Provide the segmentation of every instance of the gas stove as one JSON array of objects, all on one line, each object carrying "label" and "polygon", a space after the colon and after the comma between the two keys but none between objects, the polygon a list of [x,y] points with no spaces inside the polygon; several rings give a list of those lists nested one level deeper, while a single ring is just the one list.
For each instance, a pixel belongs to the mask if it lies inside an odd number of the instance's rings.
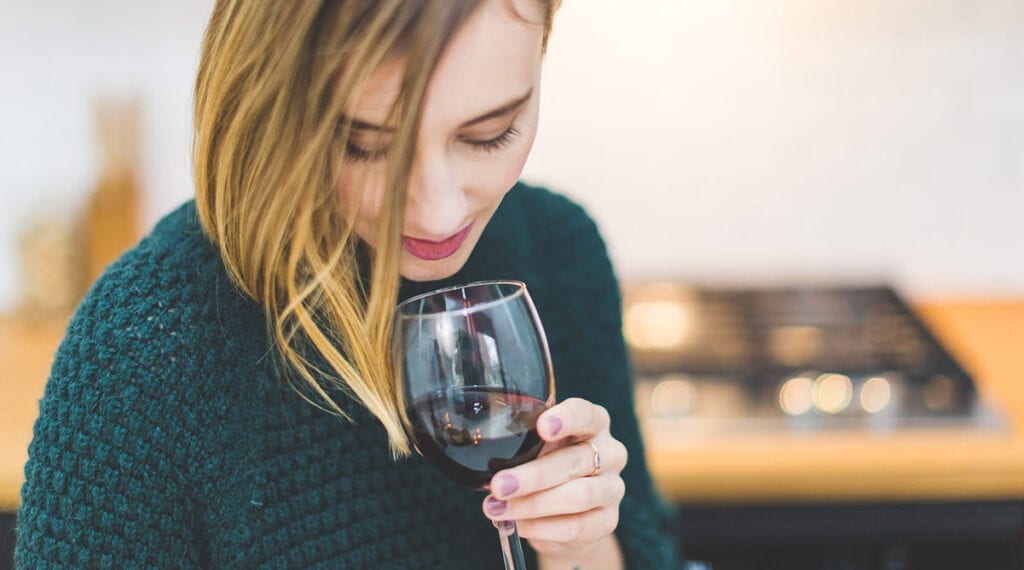
[{"label": "gas stove", "polygon": [[628,287],[624,295],[624,330],[636,373],[638,413],[645,421],[668,422],[682,435],[712,431],[761,430],[811,431],[841,429],[876,430],[964,427],[1001,430],[1004,422],[980,401],[972,378],[953,358],[895,291],[887,286],[839,287],[711,288],[668,282],[651,282]]}]

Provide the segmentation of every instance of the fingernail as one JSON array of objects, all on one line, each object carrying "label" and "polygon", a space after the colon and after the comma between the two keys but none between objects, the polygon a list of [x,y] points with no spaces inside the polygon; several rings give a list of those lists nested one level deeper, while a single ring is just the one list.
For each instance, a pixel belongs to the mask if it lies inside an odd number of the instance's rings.
[{"label": "fingernail", "polygon": [[507,501],[502,500],[492,497],[488,497],[485,502],[485,508],[488,513],[492,515],[500,515],[506,512],[507,508]]},{"label": "fingernail", "polygon": [[501,495],[507,496],[515,492],[519,487],[519,483],[517,479],[514,475],[504,475],[498,479],[498,488]]},{"label": "fingernail", "polygon": [[557,435],[562,428],[563,424],[561,419],[556,416],[553,416],[546,419],[546,422],[548,426],[548,430],[551,436]]}]

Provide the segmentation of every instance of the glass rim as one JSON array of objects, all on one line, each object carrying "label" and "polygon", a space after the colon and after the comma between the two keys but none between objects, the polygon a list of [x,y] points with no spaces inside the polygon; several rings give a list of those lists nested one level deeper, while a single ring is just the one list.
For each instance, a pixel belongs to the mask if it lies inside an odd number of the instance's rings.
[{"label": "glass rim", "polygon": [[[527,290],[525,282],[517,280],[509,280],[500,279],[496,280],[484,280],[450,286],[419,294],[403,301],[396,306],[396,318],[407,319],[438,318],[443,316],[452,314],[465,315],[480,311],[514,299],[517,297],[525,295]],[[402,312],[403,307],[426,298],[456,290],[479,287],[488,285],[510,285],[518,288],[509,295],[461,308],[428,313],[406,314]]]}]

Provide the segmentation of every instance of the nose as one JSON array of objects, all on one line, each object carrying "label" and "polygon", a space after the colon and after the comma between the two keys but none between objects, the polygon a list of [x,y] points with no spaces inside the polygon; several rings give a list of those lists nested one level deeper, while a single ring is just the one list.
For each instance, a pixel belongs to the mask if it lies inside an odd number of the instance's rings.
[{"label": "nose", "polygon": [[432,154],[418,153],[411,172],[406,202],[404,233],[412,237],[439,241],[449,237],[462,229],[467,221],[468,207],[466,196],[446,157],[440,153]]}]

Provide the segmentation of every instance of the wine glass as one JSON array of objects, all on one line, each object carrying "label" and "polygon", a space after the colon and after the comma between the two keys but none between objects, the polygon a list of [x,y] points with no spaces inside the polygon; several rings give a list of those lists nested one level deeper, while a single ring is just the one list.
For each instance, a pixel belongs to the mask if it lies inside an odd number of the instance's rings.
[{"label": "wine glass", "polygon": [[[500,470],[520,465],[537,457],[543,445],[536,429],[537,417],[555,402],[554,380],[546,338],[525,283],[515,281],[484,281],[442,289],[410,298],[397,306],[393,345],[401,382],[399,393],[408,417],[407,432],[421,456],[458,483],[475,489],[487,490],[491,477]],[[506,569],[526,569],[521,544],[513,522],[498,525]]]}]

